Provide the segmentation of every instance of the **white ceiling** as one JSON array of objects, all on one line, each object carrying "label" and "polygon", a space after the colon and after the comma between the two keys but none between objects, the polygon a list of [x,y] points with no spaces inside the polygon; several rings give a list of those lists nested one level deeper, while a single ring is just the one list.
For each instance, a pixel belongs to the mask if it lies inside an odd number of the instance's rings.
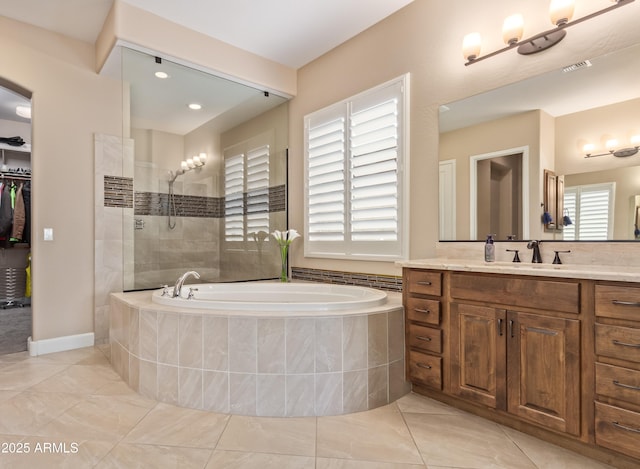
[{"label": "white ceiling", "polygon": [[[177,0],[123,0],[124,2],[199,32],[293,68],[299,68],[361,32],[412,2],[413,0]],[[94,43],[114,0],[0,0],[0,11],[2,15],[60,33],[87,42]]]}]

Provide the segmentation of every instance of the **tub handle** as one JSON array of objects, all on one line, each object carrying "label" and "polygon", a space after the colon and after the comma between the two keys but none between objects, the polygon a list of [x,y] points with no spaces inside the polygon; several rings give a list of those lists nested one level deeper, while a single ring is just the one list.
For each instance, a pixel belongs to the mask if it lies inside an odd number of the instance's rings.
[{"label": "tub handle", "polygon": [[187,298],[189,300],[194,298],[194,292],[199,290],[197,289],[199,288],[195,288],[191,287],[190,286],[189,291]]},{"label": "tub handle", "polygon": [[166,285],[161,285],[162,291],[161,295],[162,297],[167,296],[169,296],[168,285],[164,284]]}]

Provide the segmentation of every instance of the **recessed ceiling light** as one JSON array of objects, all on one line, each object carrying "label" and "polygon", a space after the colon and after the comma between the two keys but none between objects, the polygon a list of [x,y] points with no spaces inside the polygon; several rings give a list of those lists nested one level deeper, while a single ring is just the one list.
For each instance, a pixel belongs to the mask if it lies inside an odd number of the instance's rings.
[{"label": "recessed ceiling light", "polygon": [[17,106],[16,109],[16,113],[17,115],[26,119],[31,119],[31,107],[25,106]]},{"label": "recessed ceiling light", "polygon": [[188,107],[193,110],[199,110],[203,107],[201,105],[196,103],[191,103],[193,104],[189,104]]},{"label": "recessed ceiling light", "polygon": [[160,71],[155,72],[155,74],[156,78],[165,79],[169,77],[169,76],[166,72]]}]

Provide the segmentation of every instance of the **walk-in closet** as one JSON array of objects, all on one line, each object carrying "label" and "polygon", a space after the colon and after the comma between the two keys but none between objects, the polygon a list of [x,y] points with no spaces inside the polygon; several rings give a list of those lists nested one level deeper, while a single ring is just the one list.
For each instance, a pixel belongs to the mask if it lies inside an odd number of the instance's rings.
[{"label": "walk-in closet", "polygon": [[30,266],[31,256],[31,100],[9,84],[0,82],[0,326],[0,355],[18,352],[27,350],[27,340],[32,331],[31,288]]}]

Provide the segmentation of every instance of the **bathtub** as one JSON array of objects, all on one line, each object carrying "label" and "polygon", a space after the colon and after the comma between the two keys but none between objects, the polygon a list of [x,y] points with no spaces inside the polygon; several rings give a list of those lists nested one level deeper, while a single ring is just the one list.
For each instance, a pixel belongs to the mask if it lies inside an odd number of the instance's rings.
[{"label": "bathtub", "polygon": [[113,368],[131,388],[146,397],[178,406],[223,413],[256,416],[287,417],[337,415],[367,410],[388,404],[410,391],[410,385],[405,381],[404,316],[400,293],[379,291],[370,288],[310,283],[245,282],[229,284],[196,284],[183,287],[183,296],[188,295],[189,287],[197,288],[194,299],[162,297],[160,291],[111,293],[109,319],[110,360]]},{"label": "bathtub", "polygon": [[[284,314],[290,311],[300,312],[307,311],[317,312],[330,311],[356,312],[361,309],[382,305],[386,302],[387,292],[370,288],[353,286],[303,283],[258,283],[244,282],[225,284],[200,284],[183,286],[181,297],[174,298],[162,294],[162,290],[154,291],[151,300],[155,303],[182,308],[200,308],[212,310],[280,312]],[[198,288],[193,293],[193,298],[187,299],[190,288]],[[171,286],[168,290],[170,296],[172,290]]]}]

